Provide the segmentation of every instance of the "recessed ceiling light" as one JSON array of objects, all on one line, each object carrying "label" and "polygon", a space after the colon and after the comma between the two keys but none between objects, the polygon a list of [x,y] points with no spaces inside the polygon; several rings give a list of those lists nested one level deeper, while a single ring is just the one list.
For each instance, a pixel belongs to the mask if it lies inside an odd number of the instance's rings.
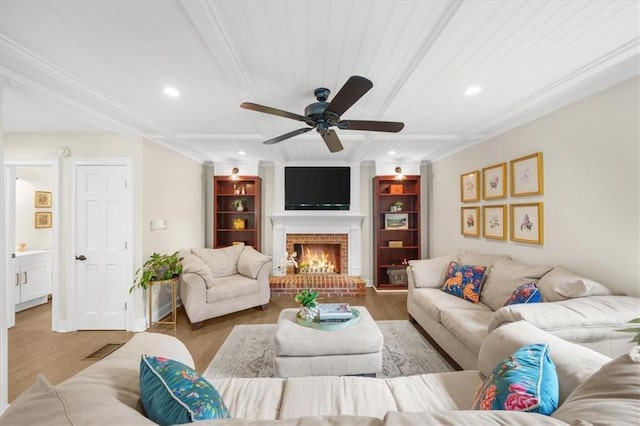
[{"label": "recessed ceiling light", "polygon": [[394,151],[389,151],[388,154],[390,155],[394,155],[397,153]]},{"label": "recessed ceiling light", "polygon": [[166,95],[170,97],[179,97],[180,95],[180,93],[176,88],[172,87],[166,87],[163,89],[163,93]]},{"label": "recessed ceiling light", "polygon": [[481,87],[477,86],[470,86],[464,91],[465,95],[470,96],[475,95],[481,92]]},{"label": "recessed ceiling light", "polygon": [[241,156],[246,154],[246,152],[244,151],[238,151],[238,155],[242,155]]}]

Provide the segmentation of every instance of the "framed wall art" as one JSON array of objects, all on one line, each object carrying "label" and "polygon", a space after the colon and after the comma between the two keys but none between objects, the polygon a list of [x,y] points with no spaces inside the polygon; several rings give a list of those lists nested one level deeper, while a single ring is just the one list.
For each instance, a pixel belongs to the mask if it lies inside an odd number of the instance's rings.
[{"label": "framed wall art", "polygon": [[497,164],[482,169],[482,198],[485,200],[489,200],[505,198],[507,194],[506,175],[507,168],[505,162]]},{"label": "framed wall art", "polygon": [[38,208],[51,208],[52,206],[52,194],[51,192],[41,191],[35,191],[35,207]]},{"label": "framed wall art", "polygon": [[515,159],[510,161],[511,169],[511,195],[515,197],[522,196],[539,195],[543,195],[543,168],[542,153],[540,152]]},{"label": "framed wall art", "polygon": [[461,207],[461,234],[464,236],[480,237],[480,207]]},{"label": "framed wall art", "polygon": [[507,205],[494,205],[492,206],[483,206],[482,211],[483,225],[482,229],[484,238],[502,240],[506,240],[507,234]]},{"label": "framed wall art", "polygon": [[543,244],[543,203],[514,204],[510,205],[511,212],[510,216],[511,228],[511,240],[515,242],[519,242],[535,244]]},{"label": "framed wall art", "polygon": [[463,203],[468,202],[475,202],[480,200],[479,172],[477,170],[467,173],[460,175],[460,180],[461,200]]},{"label": "framed wall art", "polygon": [[35,215],[35,227],[36,229],[43,228],[51,228],[52,226],[52,213],[50,212],[36,212]]},{"label": "framed wall art", "polygon": [[391,214],[385,214],[385,229],[408,229],[408,214],[404,213],[395,213]]}]

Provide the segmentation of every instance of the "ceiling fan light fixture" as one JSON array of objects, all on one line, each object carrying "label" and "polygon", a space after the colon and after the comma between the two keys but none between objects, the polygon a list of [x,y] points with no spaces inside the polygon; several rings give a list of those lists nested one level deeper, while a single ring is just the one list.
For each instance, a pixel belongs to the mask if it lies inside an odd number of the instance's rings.
[{"label": "ceiling fan light fixture", "polygon": [[238,180],[239,169],[237,167],[233,167],[231,171],[231,177],[230,175],[231,180]]},{"label": "ceiling fan light fixture", "polygon": [[402,168],[399,166],[398,166],[394,169],[396,175],[395,176],[396,180],[403,180],[405,177],[403,173]]},{"label": "ceiling fan light fixture", "polygon": [[176,98],[180,96],[180,93],[176,88],[168,86],[163,89],[163,93],[167,96],[172,98]]},{"label": "ceiling fan light fixture", "polygon": [[388,155],[395,155],[396,153],[396,151],[390,151],[389,150]]},{"label": "ceiling fan light fixture", "polygon": [[476,95],[482,91],[482,89],[481,87],[476,85],[472,85],[467,88],[464,93],[467,96],[471,96]]}]

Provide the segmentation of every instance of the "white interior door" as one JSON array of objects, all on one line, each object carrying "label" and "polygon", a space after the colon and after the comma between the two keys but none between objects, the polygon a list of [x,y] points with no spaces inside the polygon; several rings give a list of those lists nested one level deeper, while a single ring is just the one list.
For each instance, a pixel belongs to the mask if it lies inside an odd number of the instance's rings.
[{"label": "white interior door", "polygon": [[75,174],[75,236],[75,271],[77,324],[75,329],[126,329],[126,312],[125,305],[128,295],[129,275],[128,260],[128,230],[133,219],[130,207],[130,190],[127,185],[128,165],[76,165]]}]

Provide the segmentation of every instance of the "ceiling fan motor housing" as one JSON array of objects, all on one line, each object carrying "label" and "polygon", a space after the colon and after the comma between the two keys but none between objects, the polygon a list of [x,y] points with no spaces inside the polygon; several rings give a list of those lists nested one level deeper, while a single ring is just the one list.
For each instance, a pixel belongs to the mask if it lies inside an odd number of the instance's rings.
[{"label": "ceiling fan motor housing", "polygon": [[319,101],[308,105],[305,109],[305,116],[315,121],[316,121],[322,118],[324,112],[329,104],[328,102],[324,101]]}]

